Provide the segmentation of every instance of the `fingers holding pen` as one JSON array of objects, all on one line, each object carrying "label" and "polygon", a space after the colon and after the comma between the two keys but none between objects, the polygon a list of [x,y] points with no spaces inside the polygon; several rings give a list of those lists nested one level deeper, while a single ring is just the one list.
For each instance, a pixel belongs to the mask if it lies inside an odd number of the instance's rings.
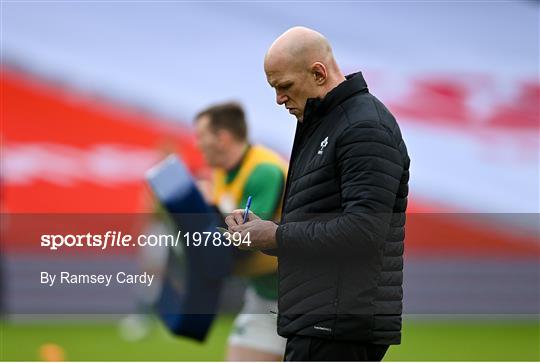
[{"label": "fingers holding pen", "polygon": [[[225,219],[225,222],[229,228],[233,226],[238,226],[243,225],[244,217],[244,212],[246,212],[242,209],[237,209],[230,213]],[[250,211],[248,215],[248,222],[246,222],[246,224],[252,221],[256,220],[260,220],[260,218],[256,215]]]},{"label": "fingers holding pen", "polygon": [[253,224],[253,221],[252,221],[241,224],[233,225],[229,227],[229,230],[234,233],[235,232],[241,233],[241,234],[245,232],[251,228]]},{"label": "fingers holding pen", "polygon": [[237,220],[235,211],[232,212],[232,213],[227,216],[226,215],[225,222],[229,228],[229,229],[234,226],[241,224],[241,220],[240,222]]}]

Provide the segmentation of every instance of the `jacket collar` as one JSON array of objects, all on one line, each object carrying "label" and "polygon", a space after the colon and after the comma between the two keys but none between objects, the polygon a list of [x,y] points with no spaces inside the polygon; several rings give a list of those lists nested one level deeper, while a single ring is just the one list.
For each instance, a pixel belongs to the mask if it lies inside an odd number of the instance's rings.
[{"label": "jacket collar", "polygon": [[311,98],[307,99],[304,114],[304,120],[310,120],[312,116],[317,115],[316,117],[320,117],[330,111],[348,98],[357,93],[362,92],[368,92],[368,88],[361,72],[357,72],[346,76],[346,80],[341,83],[333,89],[323,98]]}]

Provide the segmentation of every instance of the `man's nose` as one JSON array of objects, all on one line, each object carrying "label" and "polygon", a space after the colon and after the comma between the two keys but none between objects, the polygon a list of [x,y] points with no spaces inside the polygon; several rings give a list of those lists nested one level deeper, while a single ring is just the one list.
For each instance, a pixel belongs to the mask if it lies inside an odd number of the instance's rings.
[{"label": "man's nose", "polygon": [[282,105],[283,104],[287,101],[287,97],[286,95],[277,93],[276,96],[276,102],[278,105]]}]

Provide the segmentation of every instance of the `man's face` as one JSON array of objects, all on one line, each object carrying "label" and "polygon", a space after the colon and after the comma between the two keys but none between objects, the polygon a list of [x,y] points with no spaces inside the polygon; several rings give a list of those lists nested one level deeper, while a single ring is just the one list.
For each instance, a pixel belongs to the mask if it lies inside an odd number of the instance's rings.
[{"label": "man's face", "polygon": [[222,141],[219,132],[211,128],[209,116],[205,115],[196,120],[195,130],[197,145],[200,149],[207,163],[212,167],[221,167],[223,162]]},{"label": "man's face", "polygon": [[276,94],[276,102],[280,105],[284,105],[290,113],[294,115],[298,121],[302,122],[307,99],[317,97],[318,88],[311,73],[307,70],[298,67],[296,68],[289,66],[280,67],[275,65],[271,67],[265,67],[266,76],[269,83],[275,90]]}]

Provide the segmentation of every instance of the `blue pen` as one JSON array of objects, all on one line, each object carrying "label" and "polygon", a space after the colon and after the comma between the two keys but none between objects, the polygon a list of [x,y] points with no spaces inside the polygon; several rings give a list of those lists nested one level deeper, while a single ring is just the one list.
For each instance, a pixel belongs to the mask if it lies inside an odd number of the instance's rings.
[{"label": "blue pen", "polygon": [[248,196],[248,198],[244,212],[243,219],[243,223],[246,223],[248,219],[249,212],[249,208],[250,208],[252,200],[252,196]]}]

